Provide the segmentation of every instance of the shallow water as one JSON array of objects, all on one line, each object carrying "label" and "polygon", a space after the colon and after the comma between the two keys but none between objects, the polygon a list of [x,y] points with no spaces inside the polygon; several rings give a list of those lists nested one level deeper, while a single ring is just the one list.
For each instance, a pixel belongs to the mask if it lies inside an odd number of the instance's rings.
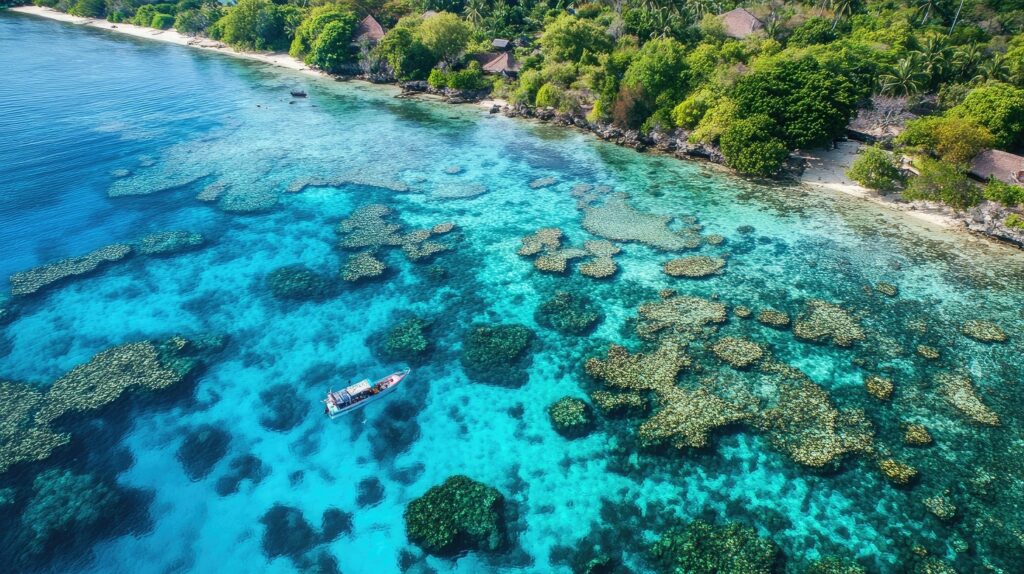
[{"label": "shallow water", "polygon": [[[569,571],[558,557],[594,530],[617,532],[626,563],[644,572],[644,547],[672,520],[702,517],[747,523],[780,545],[792,572],[825,553],[857,558],[872,571],[897,572],[915,559],[915,545],[970,572],[987,565],[1011,573],[1024,520],[1012,507],[1023,502],[1021,429],[1024,253],[967,236],[949,233],[845,197],[745,182],[704,166],[620,149],[575,132],[485,114],[477,109],[395,99],[391,89],[315,79],[254,63],[5,13],[0,16],[0,164],[3,168],[0,238],[0,276],[171,228],[203,233],[207,242],[198,250],[162,257],[135,256],[17,302],[17,317],[0,331],[0,377],[43,386],[111,345],[174,334],[224,333],[230,341],[194,384],[194,398],[176,396],[83,417],[84,451],[61,450],[44,463],[17,467],[0,479],[18,492],[16,503],[0,507],[7,535],[28,527],[18,515],[40,468],[67,466],[142,492],[142,512],[125,513],[116,536],[70,533],[76,541],[25,560],[23,547],[4,549],[28,568],[60,572],[296,571],[304,560],[265,556],[261,518],[276,503],[298,508],[315,530],[329,506],[354,514],[352,531],[333,541],[306,541],[305,560],[330,554],[345,573],[515,571]],[[849,349],[800,342],[791,334],[730,316],[719,332],[765,342],[775,357],[804,371],[842,408],[864,408],[875,427],[878,450],[918,467],[922,477],[911,489],[890,486],[867,456],[850,455],[836,472],[813,472],[792,462],[760,435],[741,428],[718,433],[702,451],[643,451],[637,456],[630,423],[604,422],[587,438],[569,441],[552,431],[545,407],[564,395],[587,396],[582,363],[614,342],[639,349],[632,322],[639,306],[665,288],[757,309],[772,307],[796,315],[809,298],[837,302],[860,317],[869,339]],[[636,243],[622,243],[613,280],[543,275],[516,253],[521,237],[547,226],[561,227],[574,246],[588,239],[572,188],[583,183],[609,186],[641,211],[700,221],[701,233],[725,236],[723,245],[703,245],[694,253],[728,256],[725,274],[702,280],[669,278],[660,267],[675,255]],[[335,225],[368,202],[389,205],[408,231],[454,221],[454,248],[427,263],[411,263],[397,250],[385,250],[389,271],[381,280],[349,285],[324,302],[287,302],[272,297],[265,277],[280,266],[302,263],[335,279],[343,261]],[[451,474],[465,474],[500,489],[515,510],[510,549],[493,557],[474,552],[455,560],[422,556],[405,538],[404,505]],[[376,334],[411,314],[429,319],[435,352],[395,395],[341,421],[324,421],[317,402],[328,387],[398,368],[375,357],[370,343]],[[525,324],[537,333],[527,384],[509,389],[468,380],[458,362],[463,333],[480,322]],[[590,294],[606,317],[587,337],[567,337],[536,325],[534,309],[561,288]],[[973,426],[939,398],[930,378],[937,372],[968,372],[1002,425]],[[207,476],[191,481],[176,454],[186,433],[206,423],[231,434],[226,453]],[[261,426],[262,389],[287,385],[310,405],[300,424],[282,433]],[[260,458],[266,475],[222,496],[216,484],[244,454]],[[897,399],[882,404],[866,395],[861,380],[879,364],[895,375]],[[1006,344],[980,344],[957,333],[964,320],[994,320],[1010,335]],[[944,524],[925,510],[922,500],[946,489],[961,509],[957,520]],[[881,340],[940,347],[942,359],[928,363],[910,351],[891,357],[875,347]],[[901,444],[899,422],[925,423],[937,441],[925,450]],[[881,280],[899,285],[899,297],[891,300],[863,289]],[[984,471],[996,477],[985,496],[965,486]],[[375,477],[384,487],[379,502],[359,489]],[[290,194],[288,186],[312,178],[324,182]],[[532,190],[530,181],[555,177],[553,186]],[[287,92],[300,85],[310,98],[294,101]],[[220,188],[216,201],[196,199]],[[927,322],[924,335],[907,326]],[[149,194],[107,197],[127,190]]]}]

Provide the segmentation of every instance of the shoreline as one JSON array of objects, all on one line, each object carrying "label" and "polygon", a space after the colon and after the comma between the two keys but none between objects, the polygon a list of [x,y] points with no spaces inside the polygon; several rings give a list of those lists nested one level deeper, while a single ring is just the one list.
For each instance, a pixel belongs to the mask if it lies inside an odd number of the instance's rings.
[{"label": "shoreline", "polygon": [[[876,194],[846,178],[845,173],[862,144],[851,140],[838,143],[834,150],[814,150],[800,154],[807,162],[807,168],[796,182],[797,186],[813,189],[823,189],[853,197],[912,217],[924,223],[945,229],[982,237],[999,244],[1011,244],[987,234],[972,232],[960,217],[944,206],[899,202],[892,198]],[[297,72],[316,78],[336,79],[331,75],[308,66],[303,62],[285,53],[265,53],[240,51],[221,42],[197,36],[193,37],[182,34],[173,29],[163,30],[70,15],[51,8],[32,6],[9,7],[9,11],[126,35],[137,38],[159,41],[254,61]],[[486,97],[473,106],[486,111],[496,107],[508,106],[506,101]],[[427,101],[444,101],[440,98],[431,98],[422,93],[412,96]],[[541,119],[539,123],[552,123]]]}]

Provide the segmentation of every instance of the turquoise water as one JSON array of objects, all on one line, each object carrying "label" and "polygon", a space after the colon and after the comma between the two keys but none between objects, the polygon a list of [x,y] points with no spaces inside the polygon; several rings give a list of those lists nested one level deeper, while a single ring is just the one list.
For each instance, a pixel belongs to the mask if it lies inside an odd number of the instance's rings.
[{"label": "turquoise water", "polygon": [[[0,330],[0,377],[41,388],[111,345],[178,334],[226,334],[229,342],[188,390],[116,405],[65,424],[77,440],[43,462],[16,466],[0,477],[0,486],[14,489],[13,502],[2,506],[3,558],[21,570],[58,572],[295,571],[334,567],[346,573],[425,572],[569,572],[565,557],[598,539],[635,571],[648,571],[644,549],[671,523],[700,517],[748,524],[780,546],[789,572],[825,554],[855,558],[871,571],[902,572],[924,552],[968,571],[1017,571],[1024,548],[1022,444],[1024,253],[964,235],[949,233],[844,197],[745,182],[704,166],[625,150],[572,131],[493,116],[472,108],[395,99],[392,89],[309,78],[267,66],[7,13],[0,16],[0,164],[3,168],[0,276],[167,229],[202,233],[206,240],[200,249],[159,257],[137,255],[11,303],[16,317]],[[859,317],[868,337],[849,349],[809,343],[732,314],[719,332],[765,343],[777,360],[801,369],[842,408],[863,408],[875,429],[875,455],[848,455],[837,470],[819,471],[796,464],[763,435],[743,426],[721,429],[704,450],[642,449],[635,440],[636,420],[602,420],[590,436],[570,442],[553,431],[545,408],[563,395],[585,397],[596,385],[583,374],[585,358],[604,355],[610,342],[642,350],[634,329],[638,307],[666,288],[757,310],[770,307],[797,315],[808,299],[832,300]],[[560,227],[574,247],[588,240],[574,185],[610,186],[592,205],[623,192],[636,210],[675,217],[674,230],[694,216],[704,235],[721,234],[726,241],[680,254],[621,241],[617,275],[607,280],[542,274],[516,252],[523,237],[542,227]],[[448,559],[425,556],[405,539],[404,505],[451,474],[466,474],[503,492],[512,510],[507,550]],[[48,467],[89,474],[128,494],[98,529],[72,529],[40,556],[18,542],[34,477]],[[355,285],[341,281],[337,224],[360,206],[385,203],[408,231],[452,221],[451,249],[427,262],[410,262],[398,249],[382,250],[387,274]],[[324,420],[318,402],[326,388],[399,368],[372,351],[380,333],[412,314],[430,320],[431,353],[396,394],[340,421]],[[526,383],[513,389],[470,380],[459,365],[463,336],[474,323],[523,323],[537,334]],[[275,504],[296,508],[316,532],[328,507],[351,513],[351,529],[332,540],[299,534],[292,556],[267,556],[264,517]],[[559,289],[587,293],[606,317],[589,336],[566,336],[536,325],[534,310]],[[967,372],[1001,425],[975,426],[943,401],[932,378],[939,372]],[[275,299],[266,278],[276,268],[302,263],[330,278],[334,291],[323,301]],[[216,428],[230,437],[205,476],[188,476],[177,453],[188,432]],[[702,281],[668,277],[660,267],[672,258],[693,253],[727,257],[725,273]],[[967,319],[993,320],[1008,333],[1008,342],[985,345],[957,332]],[[912,487],[891,486],[873,461],[891,456],[921,471]],[[884,403],[866,396],[861,380],[879,370],[895,378],[896,398]],[[698,341],[692,351],[703,371],[683,374],[681,384],[733,372],[709,358]],[[947,523],[928,513],[922,501],[948,489],[959,515]],[[927,449],[904,446],[900,423],[924,423],[937,442]],[[260,470],[230,490],[223,479],[254,456]],[[882,280],[898,285],[899,297],[890,299],[864,289]],[[941,349],[941,359],[929,363],[912,351],[920,343]],[[272,408],[295,419],[274,429],[261,421]],[[291,87],[304,87],[310,98],[292,101]],[[546,176],[557,182],[535,190],[528,184]]]}]

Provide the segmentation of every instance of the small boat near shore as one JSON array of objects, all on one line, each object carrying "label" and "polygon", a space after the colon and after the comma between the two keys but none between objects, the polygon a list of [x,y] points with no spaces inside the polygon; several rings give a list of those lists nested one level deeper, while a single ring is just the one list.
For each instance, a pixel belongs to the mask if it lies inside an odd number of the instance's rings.
[{"label": "small boat near shore", "polygon": [[303,90],[299,89],[294,89],[290,91],[291,95],[296,98],[303,98],[307,97],[307,93]]},{"label": "small boat near shore", "polygon": [[322,401],[325,405],[325,414],[332,419],[365,406],[370,403],[383,397],[396,389],[400,383],[412,370],[407,368],[391,374],[371,384],[369,379],[365,379],[338,391],[329,390],[327,397]]}]

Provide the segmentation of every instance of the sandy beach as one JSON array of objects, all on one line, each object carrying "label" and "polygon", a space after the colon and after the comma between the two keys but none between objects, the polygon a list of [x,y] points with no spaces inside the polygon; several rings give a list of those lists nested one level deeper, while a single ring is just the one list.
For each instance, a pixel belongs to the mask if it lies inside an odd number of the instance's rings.
[{"label": "sandy beach", "polygon": [[834,150],[814,150],[800,154],[807,162],[807,166],[800,179],[801,184],[808,187],[835,191],[856,197],[896,210],[902,211],[914,217],[932,224],[948,228],[964,228],[962,224],[950,208],[936,204],[927,204],[923,202],[906,203],[898,201],[892,196],[880,195],[858,184],[847,177],[846,172],[856,158],[862,145],[855,141],[838,142]]}]

